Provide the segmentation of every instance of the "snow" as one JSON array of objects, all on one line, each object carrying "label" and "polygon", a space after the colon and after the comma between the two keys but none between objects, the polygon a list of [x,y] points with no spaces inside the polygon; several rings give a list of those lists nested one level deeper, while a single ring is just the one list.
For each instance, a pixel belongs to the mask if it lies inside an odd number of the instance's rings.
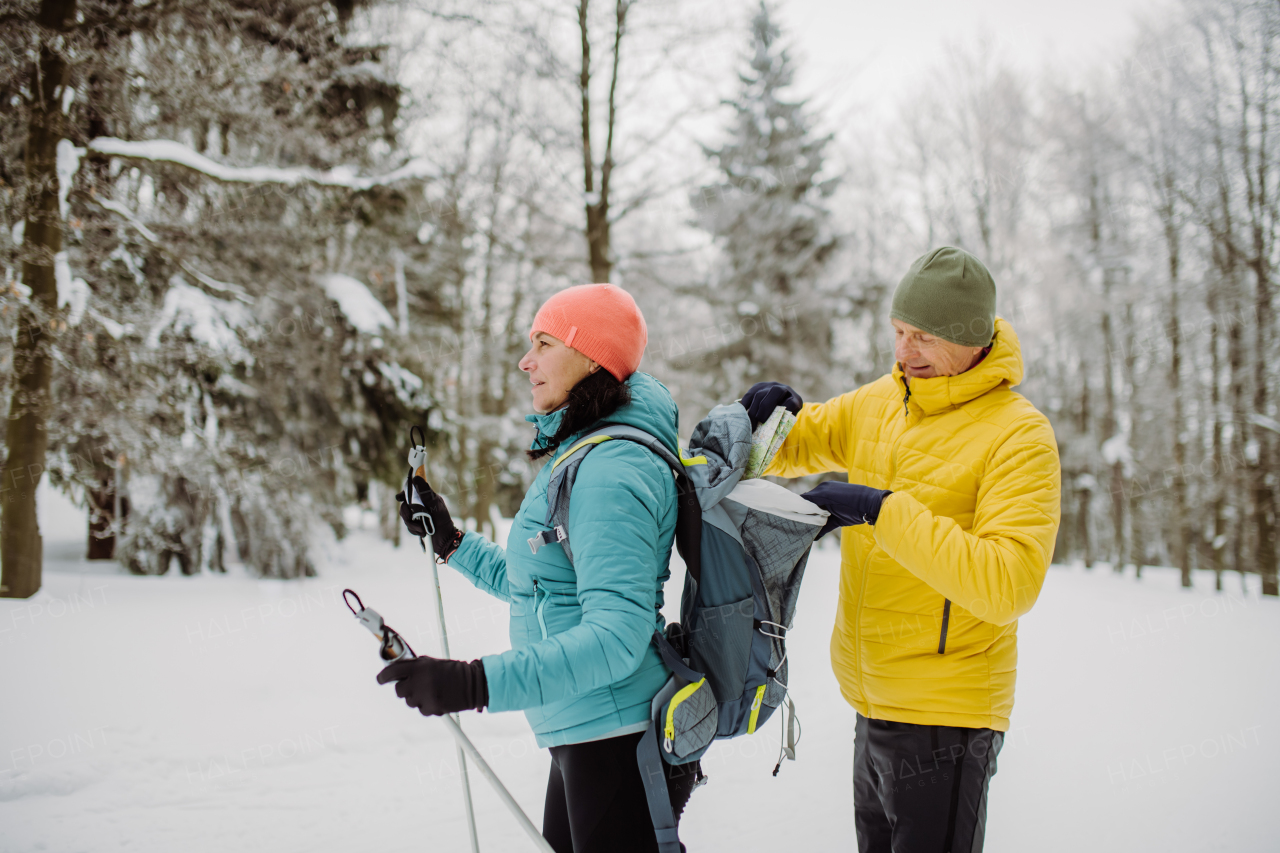
[{"label": "snow", "polygon": [[[430,567],[414,541],[397,550],[359,529],[323,557],[319,579],[259,582],[234,571],[225,576],[141,578],[119,574],[113,564],[83,562],[85,515],[44,489],[41,500],[46,556],[45,587],[29,601],[0,601],[0,676],[9,698],[0,708],[0,851],[79,850],[195,851],[468,850],[452,742],[439,721],[421,718],[373,679],[379,667],[373,641],[340,602],[341,589],[351,586],[422,654],[436,650]],[[1280,745],[1274,713],[1280,702],[1280,604],[1229,574],[1224,594],[1213,593],[1211,576],[1199,575],[1193,590],[1181,590],[1173,570],[1147,568],[1141,581],[1100,568],[1053,567],[1038,605],[1021,622],[1017,705],[990,795],[987,851],[1274,851],[1271,810]],[[854,712],[841,700],[826,649],[835,609],[838,552],[829,547],[814,553],[791,638],[792,686],[803,728],[797,759],[771,778],[779,741],[776,719],[756,735],[717,745],[704,762],[711,782],[694,793],[681,835],[693,851],[792,849],[817,850],[854,850],[851,777]],[[464,714],[463,726],[535,822],[539,820],[549,756],[536,748],[522,714]],[[454,656],[467,659],[506,648],[507,608],[444,567],[440,576]],[[524,851],[532,848],[477,772],[471,772],[482,851]]]},{"label": "snow", "polygon": [[395,362],[390,363],[380,362],[376,365],[379,372],[391,385],[398,400],[410,409],[427,408],[431,403],[431,397],[424,393],[425,387],[424,381],[418,376]]},{"label": "snow", "polygon": [[377,334],[381,328],[394,328],[394,322],[389,312],[362,282],[350,276],[338,273],[330,273],[318,277],[318,282],[330,298],[336,302],[344,315],[356,330],[369,335]]},{"label": "snow", "polygon": [[98,198],[97,202],[103,207],[120,215],[136,228],[143,237],[152,243],[158,243],[158,237],[129,210],[124,204],[107,199]]},{"label": "snow", "polygon": [[93,309],[89,309],[88,314],[95,319],[113,339],[118,340],[125,335],[135,330],[132,324],[121,324],[105,316]]},{"label": "snow", "polygon": [[72,142],[66,139],[60,139],[56,147],[56,162],[55,166],[59,183],[58,196],[61,220],[66,221],[68,214],[68,195],[72,185],[74,177],[79,168],[80,162],[85,153],[85,149],[76,147]]},{"label": "snow", "polygon": [[239,363],[249,363],[253,357],[241,346],[237,329],[250,323],[252,318],[248,310],[242,305],[212,297],[187,283],[180,275],[174,275],[170,280],[160,315],[147,338],[147,345],[152,348],[158,347],[163,333],[168,329],[176,333],[189,332],[193,340],[215,353],[225,355]]},{"label": "snow", "polygon": [[86,280],[78,277],[73,278],[69,263],[69,257],[67,251],[59,251],[54,258],[55,282],[57,293],[57,307],[71,306],[66,320],[70,326],[78,326],[86,311],[90,290]]},{"label": "snow", "polygon": [[1133,461],[1132,451],[1128,443],[1126,434],[1120,433],[1109,438],[1102,443],[1100,450],[1105,463],[1109,466],[1115,465],[1117,462],[1121,463],[1127,477],[1133,466]]},{"label": "snow", "polygon": [[160,139],[140,141],[131,141],[110,137],[98,137],[88,142],[88,149],[98,153],[132,159],[174,163],[202,173],[219,181],[241,183],[277,183],[291,186],[303,183],[360,190],[392,184],[401,180],[426,178],[435,175],[435,168],[424,158],[413,159],[400,168],[381,176],[360,177],[351,166],[340,166],[325,172],[304,168],[282,168],[265,166],[237,167],[219,163],[176,141]]},{"label": "snow", "polygon": [[1251,423],[1277,433],[1280,433],[1280,422],[1263,414],[1257,413],[1249,413],[1248,418]]}]

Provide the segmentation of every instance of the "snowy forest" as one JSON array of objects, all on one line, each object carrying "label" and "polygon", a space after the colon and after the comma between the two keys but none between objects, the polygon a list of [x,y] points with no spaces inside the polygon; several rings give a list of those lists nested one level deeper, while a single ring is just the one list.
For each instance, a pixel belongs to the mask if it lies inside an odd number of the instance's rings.
[{"label": "snowy forest", "polygon": [[35,487],[43,478],[83,508],[88,557],[117,560],[135,574],[220,572],[239,561],[264,578],[313,576],[315,531],[346,535],[343,508],[356,503],[381,514],[386,538],[401,536],[394,495],[403,483],[409,426],[421,424],[431,449],[429,477],[456,515],[487,532],[513,513],[535,472],[523,454],[531,438],[519,360],[533,314],[546,296],[572,284],[611,281],[634,294],[650,324],[643,367],[673,390],[684,430],[761,379],[787,382],[813,402],[879,377],[893,365],[888,298],[913,259],[935,245],[961,245],[987,262],[999,287],[999,312],[1018,329],[1029,372],[1020,390],[1053,420],[1063,462],[1063,519],[1054,559],[1114,571],[1151,565],[1214,571],[1220,591],[1232,574],[1260,574],[1263,595],[1279,594],[1280,340],[1275,303],[1280,226],[1280,5],[1242,0],[1168,2],[1142,22],[1125,52],[1091,68],[1018,70],[993,40],[953,44],[883,121],[836,116],[795,80],[803,62],[770,2],[727,21],[716,5],[665,0],[529,0],[476,3],[355,0],[8,0],[0,5],[0,331],[0,406],[6,407],[0,511],[4,596],[26,598],[40,589],[42,554]]}]

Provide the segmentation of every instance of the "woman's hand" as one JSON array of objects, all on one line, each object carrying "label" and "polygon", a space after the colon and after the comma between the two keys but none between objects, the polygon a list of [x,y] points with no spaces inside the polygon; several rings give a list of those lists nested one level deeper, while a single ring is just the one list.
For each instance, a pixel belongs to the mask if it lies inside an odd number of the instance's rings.
[{"label": "woman's hand", "polygon": [[478,660],[470,662],[426,657],[419,657],[391,663],[376,676],[379,684],[396,681],[396,694],[425,716],[436,716],[483,708],[488,704],[487,680],[482,662]]},{"label": "woman's hand", "polygon": [[430,536],[434,552],[441,561],[447,561],[457,549],[464,535],[455,525],[443,500],[422,477],[415,476],[410,480],[409,489],[416,493],[419,503],[415,503],[406,492],[397,493],[396,500],[401,502],[400,515],[407,530],[411,535],[421,538]]},{"label": "woman's hand", "polygon": [[747,411],[753,431],[772,414],[776,407],[783,406],[793,414],[798,414],[804,401],[796,391],[785,384],[774,382],[761,382],[752,386],[741,399],[740,403]]}]

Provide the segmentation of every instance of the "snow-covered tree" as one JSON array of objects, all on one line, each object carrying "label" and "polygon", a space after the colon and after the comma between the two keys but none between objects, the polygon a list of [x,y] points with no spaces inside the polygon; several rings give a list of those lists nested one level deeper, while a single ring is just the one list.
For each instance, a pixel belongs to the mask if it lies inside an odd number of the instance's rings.
[{"label": "snow-covered tree", "polygon": [[718,252],[711,277],[699,295],[711,305],[712,315],[730,327],[717,346],[675,363],[687,372],[704,376],[702,393],[706,403],[723,402],[758,380],[787,381],[815,399],[835,390],[828,385],[832,343],[833,294],[824,290],[828,262],[838,245],[828,205],[838,180],[824,171],[829,135],[820,134],[806,101],[793,96],[794,64],[783,42],[772,5],[762,2],[752,21],[750,41],[737,95],[726,104],[734,112],[725,142],[703,149],[719,173],[718,179],[695,192],[691,200],[701,225],[713,236]]}]

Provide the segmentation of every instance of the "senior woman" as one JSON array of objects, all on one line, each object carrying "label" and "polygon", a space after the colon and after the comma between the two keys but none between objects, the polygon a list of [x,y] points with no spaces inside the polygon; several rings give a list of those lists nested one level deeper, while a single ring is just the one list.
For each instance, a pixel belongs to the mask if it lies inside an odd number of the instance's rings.
[{"label": "senior woman", "polygon": [[[550,748],[551,766],[544,808],[543,835],[558,853],[658,850],[635,749],[650,720],[650,702],[671,675],[649,639],[664,624],[660,611],[677,516],[675,483],[666,463],[633,441],[601,443],[582,463],[575,482],[568,526],[574,543],[572,564],[561,547],[530,548],[529,539],[546,531],[547,489],[553,465],[545,464],[521,503],[505,549],[455,527],[443,500],[422,480],[415,480],[432,518],[434,552],[479,588],[510,603],[510,651],[468,662],[422,658],[394,663],[379,673],[378,682],[397,681],[397,694],[426,716],[469,710],[524,711],[540,746]],[[668,390],[652,376],[636,372],[648,338],[643,316],[629,293],[608,283],[571,287],[552,296],[538,311],[529,334],[531,346],[518,365],[529,376],[536,434],[528,454],[533,459],[549,457],[603,424],[626,424],[647,431],[678,455],[677,408]],[[698,767],[665,765],[674,815],[679,816],[693,790]],[[412,534],[425,532],[401,509]]]}]

